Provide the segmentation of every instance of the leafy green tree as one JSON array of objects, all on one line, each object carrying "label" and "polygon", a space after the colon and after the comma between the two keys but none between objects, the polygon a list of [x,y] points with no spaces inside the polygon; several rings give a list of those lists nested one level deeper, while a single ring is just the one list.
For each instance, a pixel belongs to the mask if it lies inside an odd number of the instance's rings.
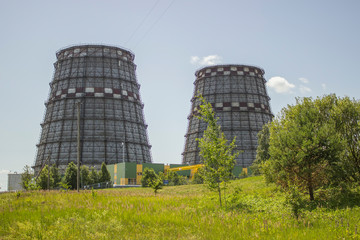
[{"label": "leafy green tree", "polygon": [[95,168],[93,167],[91,167],[89,176],[90,180],[89,184],[94,184],[99,183],[99,175]]},{"label": "leafy green tree", "polygon": [[234,151],[235,147],[235,137],[229,145],[229,143],[217,122],[214,111],[211,104],[206,101],[202,96],[198,96],[198,98],[202,103],[198,111],[199,115],[196,115],[197,118],[206,122],[207,124],[207,129],[205,130],[202,138],[197,140],[199,144],[200,152],[200,156],[204,165],[203,179],[207,186],[210,190],[218,192],[220,206],[222,206],[222,191],[225,191],[227,182],[231,179],[233,169],[235,165],[235,159],[238,153]]},{"label": "leafy green tree", "polygon": [[270,159],[263,163],[261,167],[267,180],[275,182],[289,190],[289,183],[298,186],[299,190],[308,194],[311,201],[314,200],[314,193],[316,189],[332,184],[332,177],[339,160],[339,153],[341,153],[341,140],[339,135],[329,119],[336,99],[330,95],[325,97],[314,100],[310,98],[297,99],[296,105],[287,107],[282,110],[281,114],[272,121],[270,128],[270,148],[269,146]]},{"label": "leafy green tree", "polygon": [[107,182],[111,181],[111,176],[108,170],[107,170],[105,162],[103,162],[101,166],[101,170],[99,176],[99,181],[102,182]]},{"label": "leafy green tree", "polygon": [[142,175],[141,181],[142,187],[149,187],[151,183],[157,179],[157,175],[154,170],[155,169],[149,168],[145,168],[142,174]]},{"label": "leafy green tree", "polygon": [[204,183],[203,170],[204,172],[203,168],[199,168],[197,172],[195,173],[192,181],[190,182],[193,184],[202,184]]},{"label": "leafy green tree", "polygon": [[28,190],[32,189],[31,188],[31,184],[33,176],[33,174],[32,170],[30,166],[26,165],[23,169],[23,173],[21,175],[21,184],[23,188],[23,189]]},{"label": "leafy green tree", "polygon": [[269,129],[270,123],[266,123],[268,124],[264,124],[262,129],[258,134],[258,141],[257,154],[255,159],[251,167],[250,168],[252,172],[253,175],[260,175],[260,164],[266,161],[270,158],[269,149],[270,144],[269,146],[270,131]]},{"label": "leafy green tree", "polygon": [[50,167],[50,172],[53,179],[52,183],[51,188],[55,188],[59,186],[59,184],[61,181],[61,175],[60,175],[58,167],[54,164]]},{"label": "leafy green tree", "polygon": [[54,180],[50,171],[50,177],[49,174],[49,169],[48,165],[45,165],[41,171],[36,181],[36,183],[39,187],[40,189],[45,190],[52,187],[53,185]]},{"label": "leafy green tree", "polygon": [[331,116],[334,121],[334,127],[339,133],[343,142],[343,151],[341,164],[341,173],[338,172],[338,176],[342,176],[343,179],[348,182],[355,182],[360,184],[360,101],[354,100],[356,99],[351,100],[348,96],[344,98],[338,98],[336,104],[336,105],[331,114]]},{"label": "leafy green tree", "polygon": [[82,184],[81,185],[82,187],[86,185],[89,185],[91,182],[90,175],[90,171],[88,167],[89,166],[83,165],[80,167],[81,181]]},{"label": "leafy green tree", "polygon": [[185,185],[187,182],[185,178],[187,178],[180,175],[176,172],[170,171],[172,172],[168,172],[164,177],[164,180],[168,180],[168,185],[170,186]]},{"label": "leafy green tree", "polygon": [[72,162],[70,162],[67,167],[65,173],[64,183],[68,185],[70,189],[76,189],[77,187],[77,166]]},{"label": "leafy green tree", "polygon": [[163,184],[163,180],[155,173],[155,178],[150,181],[149,184],[149,185],[154,191],[155,197],[156,195],[158,191],[158,190],[162,189]]}]

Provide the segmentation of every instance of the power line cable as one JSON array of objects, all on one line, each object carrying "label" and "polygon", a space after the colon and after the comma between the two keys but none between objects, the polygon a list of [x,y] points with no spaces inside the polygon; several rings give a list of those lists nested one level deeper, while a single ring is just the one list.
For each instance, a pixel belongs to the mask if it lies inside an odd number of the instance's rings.
[{"label": "power line cable", "polygon": [[165,10],[157,19],[145,33],[136,44],[134,47],[135,48],[147,35],[160,20],[166,13],[171,6],[174,2],[176,0],[172,0],[171,2]]},{"label": "power line cable", "polygon": [[124,45],[125,45],[133,38],[137,31],[141,28],[145,21],[150,15],[155,8],[158,4],[160,1],[161,0],[157,0],[150,10],[147,14],[142,20],[141,22],[137,27],[129,38],[125,43]]}]

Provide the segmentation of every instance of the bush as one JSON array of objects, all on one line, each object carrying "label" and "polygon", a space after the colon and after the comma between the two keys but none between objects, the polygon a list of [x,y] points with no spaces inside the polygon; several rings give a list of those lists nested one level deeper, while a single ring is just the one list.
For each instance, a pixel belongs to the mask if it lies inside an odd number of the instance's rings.
[{"label": "bush", "polygon": [[101,170],[99,174],[99,182],[107,182],[111,181],[111,176],[108,170],[107,170],[105,162],[103,162],[101,166]]},{"label": "bush", "polygon": [[142,176],[141,183],[142,187],[149,187],[152,182],[156,180],[158,176],[156,174],[154,170],[154,169],[149,168],[145,168],[142,174]]},{"label": "bush", "polygon": [[195,173],[193,178],[191,182],[193,184],[202,184],[204,183],[204,179],[202,173],[203,175],[203,168],[199,168],[197,172]]},{"label": "bush", "polygon": [[77,187],[77,169],[76,165],[72,162],[70,162],[67,167],[65,172],[65,176],[64,183],[69,186],[70,189],[76,189]]},{"label": "bush", "polygon": [[23,170],[25,171],[21,174],[22,185],[23,189],[28,190],[30,190],[31,182],[33,177],[33,173],[30,167],[31,166],[26,165]]},{"label": "bush", "polygon": [[168,180],[168,184],[169,186],[186,185],[187,183],[186,177],[180,175],[176,172],[168,172],[165,176],[165,180]]},{"label": "bush", "polygon": [[296,219],[298,219],[306,205],[305,201],[303,200],[302,195],[297,186],[289,184],[289,188],[286,197],[285,204],[289,206],[291,211],[291,212]]}]

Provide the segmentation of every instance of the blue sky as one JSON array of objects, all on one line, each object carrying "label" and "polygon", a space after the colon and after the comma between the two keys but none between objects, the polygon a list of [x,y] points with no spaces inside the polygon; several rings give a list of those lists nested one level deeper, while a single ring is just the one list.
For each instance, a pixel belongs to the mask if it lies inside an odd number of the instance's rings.
[{"label": "blue sky", "polygon": [[141,85],[140,94],[145,105],[144,110],[154,162],[167,163],[180,163],[183,149],[191,98],[194,90],[195,70],[210,64],[246,64],[258,66],[265,70],[272,110],[275,115],[284,107],[295,102],[295,97],[316,96],[332,93],[358,98],[360,86],[358,78],[360,49],[360,1],[322,1],[291,1],[265,0],[253,1],[231,0],[218,1],[204,0],[111,0],[103,1],[87,0],[39,1],[0,0],[0,178],[0,191],[6,188],[6,172],[19,171],[27,164],[33,164],[45,109],[44,103],[49,93],[49,83],[52,79],[56,51],[69,45],[89,43],[114,45],[130,49],[135,55],[138,81]]}]

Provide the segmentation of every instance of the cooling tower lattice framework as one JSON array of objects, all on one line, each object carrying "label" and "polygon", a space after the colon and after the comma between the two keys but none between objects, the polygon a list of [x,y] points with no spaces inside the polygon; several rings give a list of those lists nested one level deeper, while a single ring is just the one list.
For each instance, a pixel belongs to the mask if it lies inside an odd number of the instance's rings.
[{"label": "cooling tower lattice framework", "polygon": [[219,65],[202,68],[195,73],[196,79],[194,83],[195,87],[190,114],[188,118],[189,122],[188,127],[183,155],[183,164],[196,164],[201,163],[198,146],[196,139],[201,138],[206,127],[205,123],[197,119],[194,114],[201,103],[195,96],[199,93],[213,106],[221,128],[228,140],[232,140],[236,135],[236,140],[237,150],[242,150],[236,160],[238,165],[245,167],[251,165],[255,158],[257,145],[257,134],[261,130],[263,125],[271,120],[273,116],[270,109],[269,102],[270,98],[268,97],[265,85],[264,70],[254,66],[236,65]]},{"label": "cooling tower lattice framework", "polygon": [[42,129],[34,167],[36,173],[49,158],[50,164],[57,164],[60,169],[64,169],[68,163],[77,161],[77,103],[81,102],[80,119],[80,158],[81,164],[98,167],[103,162],[111,164],[123,161],[127,162],[148,163],[152,161],[147,133],[147,126],[144,121],[143,106],[139,92],[140,86],[137,81],[135,71],[134,54],[127,50],[112,46],[94,45],[82,45],[74,46],[60,50],[56,54],[57,58],[53,80],[50,84],[50,92],[46,104],[46,110],[43,122],[41,125]]}]

